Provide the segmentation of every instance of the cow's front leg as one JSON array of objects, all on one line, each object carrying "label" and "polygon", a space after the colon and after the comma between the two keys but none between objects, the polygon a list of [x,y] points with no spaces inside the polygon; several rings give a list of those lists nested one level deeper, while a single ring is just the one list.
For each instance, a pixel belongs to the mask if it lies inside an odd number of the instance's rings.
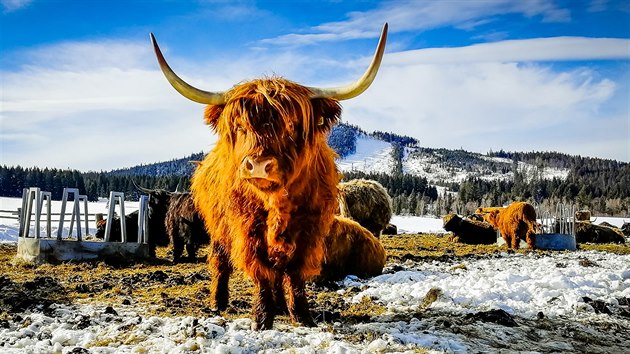
[{"label": "cow's front leg", "polygon": [[274,287],[274,282],[264,279],[254,279],[256,287],[255,301],[252,309],[253,311],[254,321],[252,324],[252,330],[264,330],[272,328],[275,315],[274,292],[273,285]]},{"label": "cow's front leg", "polygon": [[308,327],[312,327],[316,326],[309,309],[308,301],[305,288],[305,281],[301,274],[296,273],[288,274],[289,280],[289,294],[287,303],[290,317],[293,322],[296,322]]},{"label": "cow's front leg", "polygon": [[224,311],[227,307],[229,299],[229,287],[228,289],[229,278],[233,270],[227,254],[219,244],[213,243],[208,263],[212,279],[211,283],[210,298],[211,307],[219,311]]},{"label": "cow's front leg", "polygon": [[288,261],[292,258],[296,248],[295,242],[286,231],[291,216],[292,206],[284,196],[272,198],[270,199],[271,207],[267,219],[266,239],[268,250],[268,257],[274,268],[279,269],[284,267]]},{"label": "cow's front leg", "polygon": [[275,302],[276,314],[280,315],[287,314],[288,312],[287,304],[284,289],[284,282],[285,276],[277,276],[275,280],[274,291],[274,298]]},{"label": "cow's front leg", "polygon": [[511,239],[512,243],[512,247],[514,250],[518,250],[520,246],[520,238],[518,234],[513,234]]}]

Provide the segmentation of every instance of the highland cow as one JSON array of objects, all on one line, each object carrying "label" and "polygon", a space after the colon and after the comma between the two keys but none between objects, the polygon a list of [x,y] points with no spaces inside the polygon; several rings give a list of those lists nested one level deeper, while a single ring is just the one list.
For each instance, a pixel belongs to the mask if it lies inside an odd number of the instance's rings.
[{"label": "highland cow", "polygon": [[[187,192],[171,192],[160,189],[149,189],[134,184],[137,189],[149,195],[149,243],[163,247],[172,244],[173,263],[178,263],[184,260],[195,261],[198,247],[209,243],[209,236],[205,229],[204,223],[195,209],[191,193]],[[187,254],[187,259],[181,258],[185,247]]]},{"label": "highland cow", "polygon": [[622,231],[619,228],[593,224],[589,222],[581,221],[575,223],[575,235],[577,243],[618,243],[622,244],[625,243],[625,238]]},{"label": "highland cow", "polygon": [[494,244],[497,240],[496,230],[489,223],[468,219],[463,219],[456,214],[451,213],[443,217],[443,227],[446,231],[453,232],[453,237],[449,239],[454,242],[459,242],[467,244]]},{"label": "highland cow", "polygon": [[391,199],[384,187],[376,181],[363,179],[356,179],[346,182],[339,183],[339,198],[340,215],[350,218],[356,221],[371,232],[375,237],[379,238],[385,228],[390,222],[392,215],[392,204]]},{"label": "highland cow", "polygon": [[325,260],[322,266],[321,274],[317,281],[334,281],[342,279],[348,275],[354,275],[362,278],[380,275],[385,264],[386,256],[385,250],[379,239],[374,236],[371,232],[352,219],[341,216],[335,216],[329,232],[325,239]]},{"label": "highland cow", "polygon": [[[128,242],[138,242],[138,222],[139,212],[135,211],[125,216],[126,240]],[[110,232],[109,242],[122,242],[122,236],[120,218],[119,216],[114,216],[112,222]],[[96,232],[95,237],[99,239],[105,239],[105,234],[107,219],[103,219],[96,222]]]},{"label": "highland cow", "polygon": [[382,232],[382,234],[389,235],[397,235],[398,233],[398,229],[396,225],[389,223],[388,223],[385,228]]},{"label": "highland cow", "polygon": [[339,101],[357,96],[367,89],[375,77],[383,55],[387,26],[385,26],[373,62],[359,81],[347,86],[331,89],[306,87],[282,78],[258,79],[236,85],[227,92],[210,92],[197,89],[183,81],[170,69],[152,36],[154,48],[163,73],[174,88],[185,97],[197,102],[207,104],[204,115],[205,121],[219,136],[215,146],[198,165],[192,177],[191,189],[195,206],[199,212],[211,237],[209,263],[212,279],[210,293],[211,305],[220,310],[226,310],[229,296],[228,282],[234,266],[241,269],[255,282],[255,292],[253,329],[269,329],[273,326],[277,302],[275,292],[285,280],[288,290],[287,305],[290,318],[295,322],[310,326],[315,325],[309,309],[305,286],[307,280],[319,274],[324,254],[324,243],[338,207],[337,196],[340,176],[335,163],[336,153],[327,145],[327,137],[333,125],[338,122],[341,112]]},{"label": "highland cow", "polygon": [[[484,215],[484,220],[500,231],[502,236],[505,241],[508,248],[518,249],[521,238],[526,241],[530,250],[535,248],[536,213],[534,208],[531,204],[524,202],[515,202],[504,208],[496,208],[492,210]],[[487,210],[487,208],[482,209]]]},{"label": "highland cow", "polygon": [[[206,231],[204,224],[198,213],[196,212],[191,193],[172,193],[170,200],[170,204],[167,211],[165,221],[166,231],[172,243],[173,249],[173,262],[178,263],[183,260],[196,261],[196,256],[199,246],[208,244],[210,237]],[[187,259],[181,258],[185,246],[187,254]]]}]

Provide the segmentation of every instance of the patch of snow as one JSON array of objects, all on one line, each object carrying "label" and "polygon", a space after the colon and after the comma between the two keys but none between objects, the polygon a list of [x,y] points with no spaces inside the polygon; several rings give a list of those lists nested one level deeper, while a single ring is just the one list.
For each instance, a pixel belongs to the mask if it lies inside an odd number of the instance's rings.
[{"label": "patch of snow", "polygon": [[367,173],[391,173],[394,165],[392,154],[393,149],[391,144],[365,135],[362,135],[357,138],[356,147],[356,152],[337,161],[337,165],[340,171],[344,172],[355,171],[361,171]]}]

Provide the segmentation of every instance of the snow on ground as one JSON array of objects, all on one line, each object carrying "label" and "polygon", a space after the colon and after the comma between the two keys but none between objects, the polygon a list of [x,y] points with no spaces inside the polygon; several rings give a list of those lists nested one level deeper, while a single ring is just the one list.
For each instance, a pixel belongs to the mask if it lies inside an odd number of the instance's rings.
[{"label": "snow on ground", "polygon": [[[586,299],[601,302],[617,312],[622,300],[630,298],[630,256],[601,252],[557,252],[546,254],[499,254],[489,257],[460,259],[407,261],[400,264],[389,264],[384,275],[365,280],[349,277],[340,283],[339,291],[348,303],[359,302],[366,297],[386,308],[386,313],[372,317],[369,322],[321,324],[313,329],[275,323],[273,330],[257,332],[250,330],[251,320],[246,318],[231,320],[220,317],[144,317],[142,310],[131,306],[116,307],[115,314],[105,310],[105,305],[55,305],[50,312],[21,314],[25,321],[10,320],[0,324],[0,353],[61,353],[78,352],[75,347],[88,348],[90,353],[179,353],[192,352],[215,353],[347,353],[412,352],[420,348],[429,348],[433,352],[492,352],[501,346],[508,352],[525,350],[531,352],[572,352],[586,349],[574,347],[573,336],[554,335],[554,330],[528,326],[529,321],[540,321],[541,315],[559,331],[566,326],[566,331],[583,332],[613,346],[611,352],[630,352],[630,321],[628,317],[599,313]],[[520,327],[507,327],[491,323],[474,323],[479,338],[461,334],[471,328],[463,325],[454,331],[444,324],[468,314],[499,309],[517,317]],[[442,219],[395,216],[393,221],[403,233],[441,232]],[[15,241],[17,222],[0,218],[0,240]],[[407,314],[417,312],[430,289],[439,289],[437,300],[427,306],[434,315],[412,316]],[[0,198],[0,209],[17,208],[22,202],[15,198]],[[105,202],[90,203],[90,212],[103,211]],[[605,218],[615,224],[623,223],[623,219]],[[597,328],[616,328],[603,333]],[[407,316],[405,320],[395,320],[400,315]],[[537,336],[552,338],[540,341]]]}]

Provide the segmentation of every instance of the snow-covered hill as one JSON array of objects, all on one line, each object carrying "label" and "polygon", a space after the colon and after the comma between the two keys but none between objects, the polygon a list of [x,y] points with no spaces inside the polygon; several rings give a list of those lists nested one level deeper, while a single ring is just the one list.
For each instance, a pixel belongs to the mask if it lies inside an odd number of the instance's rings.
[{"label": "snow-covered hill", "polygon": [[[426,178],[431,183],[459,183],[470,177],[476,177],[486,180],[513,180],[514,161],[504,158],[490,157],[476,153],[458,150],[425,149],[420,147],[406,147],[402,161],[403,172]],[[391,173],[395,164],[392,144],[364,134],[357,136],[356,152],[338,160],[338,165],[341,171],[361,171],[367,173]],[[555,177],[563,179],[567,177],[569,170],[538,166],[518,161],[518,170],[528,176],[537,175],[548,180]]]}]

